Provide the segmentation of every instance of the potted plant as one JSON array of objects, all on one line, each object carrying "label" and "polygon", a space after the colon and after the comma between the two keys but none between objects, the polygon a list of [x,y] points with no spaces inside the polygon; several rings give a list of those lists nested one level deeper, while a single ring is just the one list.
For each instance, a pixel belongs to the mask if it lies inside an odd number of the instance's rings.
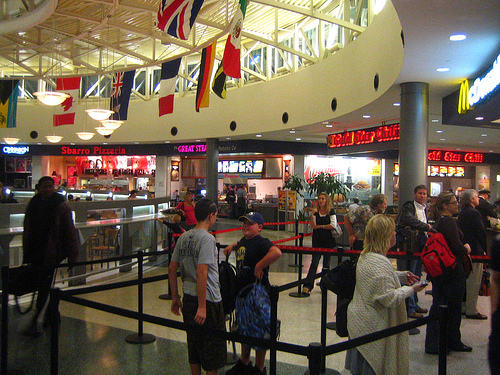
[{"label": "potted plant", "polygon": [[[308,229],[309,223],[309,216],[304,209],[302,209],[298,211],[296,218],[299,222],[298,227],[298,232],[301,233],[307,233],[309,228]],[[306,223],[299,223],[301,222],[308,222]]]},{"label": "potted plant", "polygon": [[305,183],[304,179],[302,178],[298,175],[293,175],[289,177],[289,178],[285,183],[283,187],[284,189],[288,189],[296,191],[299,196],[304,197],[302,191],[306,188],[304,187]]},{"label": "potted plant", "polygon": [[339,202],[343,202],[347,193],[347,188],[337,175],[332,175],[328,173],[322,172],[310,179],[307,183],[307,189],[309,194],[316,197],[319,193],[324,192],[329,195],[336,204]]}]

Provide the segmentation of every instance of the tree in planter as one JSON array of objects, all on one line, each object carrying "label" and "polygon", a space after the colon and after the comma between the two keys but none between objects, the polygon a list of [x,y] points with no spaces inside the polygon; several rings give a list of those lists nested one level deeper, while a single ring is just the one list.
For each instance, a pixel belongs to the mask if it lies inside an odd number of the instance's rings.
[{"label": "tree in planter", "polygon": [[307,183],[307,189],[309,194],[313,196],[317,196],[322,192],[324,192],[332,197],[333,201],[337,204],[337,202],[344,200],[347,193],[347,189],[343,182],[339,179],[337,175],[332,175],[328,173],[322,172],[310,179]]},{"label": "tree in planter", "polygon": [[304,197],[303,193],[301,192],[306,188],[304,187],[305,183],[304,179],[297,175],[293,175],[286,181],[283,187],[284,189],[288,189],[296,191],[299,196]]}]

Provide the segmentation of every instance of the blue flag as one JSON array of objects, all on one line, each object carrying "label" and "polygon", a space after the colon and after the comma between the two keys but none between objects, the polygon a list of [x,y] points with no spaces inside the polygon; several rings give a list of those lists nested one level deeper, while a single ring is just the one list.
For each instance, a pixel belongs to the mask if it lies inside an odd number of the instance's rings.
[{"label": "blue flag", "polygon": [[119,72],[115,73],[113,77],[111,98],[110,105],[110,109],[116,112],[112,114],[111,119],[116,120],[122,120],[122,121],[127,119],[128,108],[130,96],[134,81],[135,74],[135,70],[124,72]]}]

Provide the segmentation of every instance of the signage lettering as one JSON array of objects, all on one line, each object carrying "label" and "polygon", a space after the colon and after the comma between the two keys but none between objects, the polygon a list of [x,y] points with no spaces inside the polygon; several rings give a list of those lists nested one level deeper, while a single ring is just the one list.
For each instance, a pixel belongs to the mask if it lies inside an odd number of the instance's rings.
[{"label": "signage lettering", "polygon": [[349,146],[385,142],[399,139],[400,137],[399,133],[400,129],[400,124],[393,124],[391,125],[385,125],[378,127],[354,131],[349,131],[341,133],[333,134],[327,136],[327,144],[329,148],[345,147]]},{"label": "signage lettering", "polygon": [[20,146],[4,146],[2,150],[5,154],[12,154],[23,155],[29,152],[29,147],[27,146],[18,147]]},{"label": "signage lettering", "polygon": [[92,154],[103,155],[126,155],[126,149],[121,147],[112,148],[108,148],[97,146],[93,147],[93,149],[89,148],[79,148],[75,147],[63,146],[61,150],[61,154],[66,155],[88,155]]},{"label": "signage lettering", "polygon": [[229,173],[252,174],[259,174],[263,172],[264,162],[263,160],[240,160],[242,161],[234,160],[224,160],[218,162],[218,173]]},{"label": "signage lettering", "polygon": [[500,84],[500,54],[493,63],[492,69],[482,78],[478,77],[474,82],[473,86],[469,89],[469,105],[472,106],[484,99],[487,95],[494,91]]},{"label": "signage lettering", "polygon": [[467,152],[467,153],[463,152],[449,151],[433,150],[428,152],[428,160],[431,161],[461,162],[472,163],[482,163],[484,159],[484,154],[482,153]]},{"label": "signage lettering", "polygon": [[178,152],[185,153],[204,152],[206,152],[207,146],[204,144],[199,144],[195,145],[181,145],[177,146],[177,148]]},{"label": "signage lettering", "polygon": [[463,114],[467,112],[470,108],[469,99],[469,84],[468,80],[464,80],[461,84],[460,88],[458,104],[458,112],[459,114]]}]

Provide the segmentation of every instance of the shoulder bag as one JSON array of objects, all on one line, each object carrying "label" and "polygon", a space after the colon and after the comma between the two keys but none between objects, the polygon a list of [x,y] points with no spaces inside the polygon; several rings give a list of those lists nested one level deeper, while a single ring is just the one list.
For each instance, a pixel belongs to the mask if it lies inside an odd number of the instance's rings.
[{"label": "shoulder bag", "polygon": [[343,232],[341,226],[338,224],[337,219],[335,214],[333,215],[331,215],[332,220],[330,224],[331,224],[333,228],[331,231],[334,238],[338,238],[342,236]]}]

